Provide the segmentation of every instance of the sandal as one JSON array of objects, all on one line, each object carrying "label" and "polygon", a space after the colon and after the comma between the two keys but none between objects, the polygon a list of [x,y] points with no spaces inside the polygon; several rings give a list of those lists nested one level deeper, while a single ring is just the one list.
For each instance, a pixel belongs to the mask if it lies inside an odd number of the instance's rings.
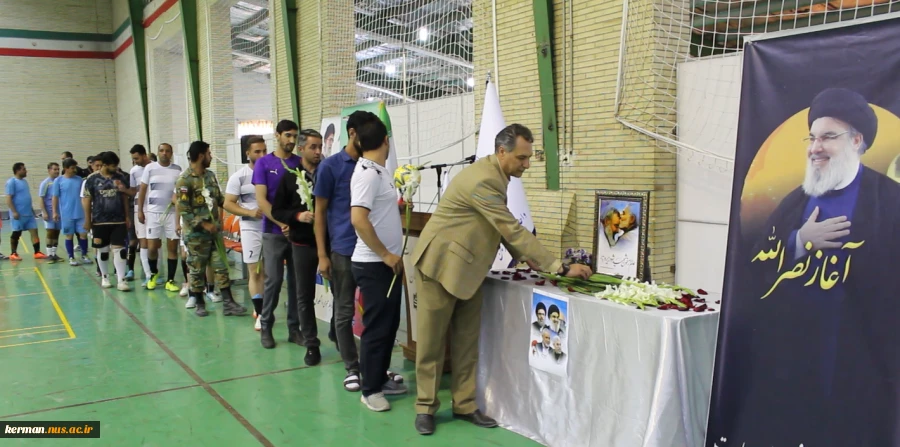
[{"label": "sandal", "polygon": [[344,388],[348,391],[353,392],[359,391],[360,385],[359,373],[355,371],[350,371],[345,377],[343,384]]},{"label": "sandal", "polygon": [[401,375],[397,374],[394,373],[389,370],[387,372],[388,379],[393,381],[397,383],[403,383],[403,378]]}]

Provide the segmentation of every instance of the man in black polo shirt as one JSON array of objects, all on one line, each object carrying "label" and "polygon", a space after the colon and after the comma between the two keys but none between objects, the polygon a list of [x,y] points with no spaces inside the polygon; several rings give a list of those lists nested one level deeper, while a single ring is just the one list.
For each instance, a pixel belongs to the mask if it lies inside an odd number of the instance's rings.
[{"label": "man in black polo shirt", "polygon": [[82,202],[85,214],[84,229],[92,232],[93,247],[97,249],[97,257],[102,279],[101,287],[106,288],[112,287],[108,275],[108,261],[112,250],[117,279],[117,288],[121,291],[131,290],[125,279],[127,253],[124,249],[130,223],[130,217],[128,213],[127,196],[124,192],[129,188],[129,180],[118,171],[119,157],[113,152],[105,152],[98,155],[100,162],[100,169],[85,180]]}]

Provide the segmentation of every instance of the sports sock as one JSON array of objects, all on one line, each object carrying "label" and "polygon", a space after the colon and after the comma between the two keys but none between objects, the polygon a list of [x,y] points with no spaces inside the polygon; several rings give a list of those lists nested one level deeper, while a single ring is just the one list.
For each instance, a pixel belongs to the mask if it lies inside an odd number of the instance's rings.
[{"label": "sports sock", "polygon": [[87,256],[88,250],[88,242],[86,238],[84,239],[79,238],[79,245],[82,255],[83,256]]},{"label": "sports sock", "polygon": [[188,278],[189,270],[187,265],[186,260],[182,259],[181,261],[181,265],[184,277],[184,281],[188,283]]},{"label": "sports sock", "polygon": [[66,239],[65,244],[65,245],[67,252],[69,258],[74,258],[74,241],[70,239]]},{"label": "sports sock", "polygon": [[113,260],[115,268],[118,281],[121,282],[125,280],[125,275],[127,272],[126,268],[127,264],[126,259],[126,252],[124,248],[120,249],[114,249],[115,252],[113,256]]},{"label": "sports sock", "polygon": [[146,248],[140,248],[140,256],[145,277],[149,279],[151,276],[151,270],[149,258],[149,250]]},{"label": "sports sock", "polygon": [[178,259],[167,259],[167,280],[174,282],[176,272],[178,263]]},{"label": "sports sock", "polygon": [[96,261],[102,277],[108,277],[108,266],[109,246],[97,249],[97,256]]},{"label": "sports sock", "polygon": [[38,241],[37,243],[33,243],[34,254],[35,253],[39,253],[40,251],[40,244]]},{"label": "sports sock", "polygon": [[262,309],[263,300],[261,295],[257,295],[252,298],[252,300],[255,311],[257,315],[261,315]]},{"label": "sports sock", "polygon": [[128,257],[127,262],[128,270],[133,272],[134,268],[137,248],[136,246],[129,246],[128,251]]}]

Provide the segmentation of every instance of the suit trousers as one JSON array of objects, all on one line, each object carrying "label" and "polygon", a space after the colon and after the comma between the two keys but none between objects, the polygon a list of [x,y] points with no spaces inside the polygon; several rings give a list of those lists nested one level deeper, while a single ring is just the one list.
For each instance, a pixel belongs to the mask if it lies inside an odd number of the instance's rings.
[{"label": "suit trousers", "polygon": [[355,337],[353,333],[353,319],[355,311],[355,295],[357,284],[351,270],[351,257],[332,252],[330,258],[332,267],[331,272],[331,285],[333,297],[333,313],[332,318],[337,345],[346,371],[359,372],[359,357]]},{"label": "suit trousers", "polygon": [[316,281],[318,262],[318,257],[316,248],[310,246],[296,245],[292,244],[292,251],[297,294],[295,298],[297,302],[298,314],[300,322],[300,329],[304,339],[304,347],[319,347],[321,343],[318,337],[318,332],[315,308]]},{"label": "suit trousers", "polygon": [[274,312],[278,305],[285,274],[285,267],[287,267],[287,287],[288,291],[287,308],[287,323],[289,330],[299,330],[300,323],[296,296],[296,288],[291,244],[283,234],[263,233],[263,249],[262,254],[264,262],[265,275],[262,314],[260,320],[262,329],[271,329],[275,321]]},{"label": "suit trousers", "polygon": [[387,371],[390,365],[393,348],[400,322],[401,304],[402,277],[394,285],[389,297],[388,292],[394,276],[393,270],[382,262],[352,262],[352,271],[363,297],[363,321],[364,327],[360,343],[360,372],[362,376],[362,395],[367,396],[381,392],[384,384],[388,381]]},{"label": "suit trousers", "polygon": [[481,318],[482,297],[480,288],[469,300],[462,300],[452,295],[437,281],[426,276],[417,267],[416,272],[417,308],[416,373],[417,390],[416,413],[434,415],[440,407],[438,394],[446,351],[446,339],[449,329],[452,371],[451,385],[452,411],[458,414],[470,414],[477,410],[476,395],[476,368],[478,359]]}]

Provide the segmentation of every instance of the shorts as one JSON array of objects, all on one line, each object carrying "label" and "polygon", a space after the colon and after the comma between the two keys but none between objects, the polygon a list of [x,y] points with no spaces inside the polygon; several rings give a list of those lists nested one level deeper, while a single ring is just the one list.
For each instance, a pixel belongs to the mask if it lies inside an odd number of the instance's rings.
[{"label": "shorts", "polygon": [[64,235],[85,234],[86,232],[83,226],[85,219],[81,218],[79,219],[62,219],[60,223],[62,234]]},{"label": "shorts", "polygon": [[[123,222],[122,224],[101,224],[92,226],[92,238],[93,242],[92,246],[95,248],[102,248],[110,245],[120,247],[126,246],[127,228]],[[99,243],[95,242],[97,238],[101,241]]]},{"label": "shorts", "polygon": [[55,222],[57,221],[50,219],[52,220],[44,220],[46,230],[60,230],[61,226],[59,222]]},{"label": "shorts", "polygon": [[[146,239],[161,240],[164,233],[167,240],[176,240],[180,238],[176,232],[176,223],[177,213],[171,210],[168,214],[152,212],[145,212]],[[166,216],[164,220],[162,216]]]},{"label": "shorts", "polygon": [[34,216],[21,216],[21,214],[19,219],[14,219],[10,218],[11,226],[13,231],[24,231],[37,230],[37,225],[36,220]]},{"label": "shorts", "polygon": [[[144,223],[140,223],[137,212],[135,212],[133,218],[133,223],[132,227],[130,231],[131,235],[136,239],[147,239],[147,225]],[[145,218],[148,218],[147,214],[145,212]]]},{"label": "shorts", "polygon": [[262,232],[250,230],[242,230],[240,234],[241,236],[241,242],[243,262],[246,264],[253,264],[259,262],[262,249]]}]

